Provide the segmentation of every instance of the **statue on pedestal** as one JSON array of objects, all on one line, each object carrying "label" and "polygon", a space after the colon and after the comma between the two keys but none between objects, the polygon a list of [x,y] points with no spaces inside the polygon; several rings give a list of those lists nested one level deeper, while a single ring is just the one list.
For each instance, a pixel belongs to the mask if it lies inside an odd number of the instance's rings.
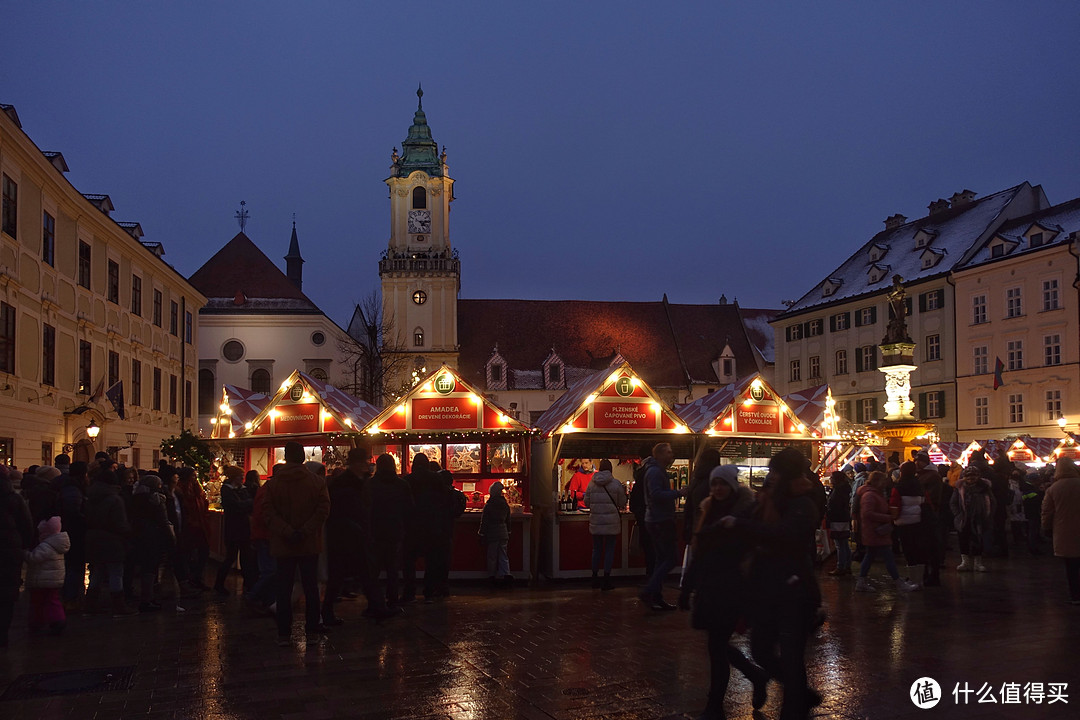
[{"label": "statue on pedestal", "polygon": [[883,345],[895,343],[913,343],[909,335],[905,320],[906,314],[906,292],[902,285],[902,277],[898,274],[893,276],[893,286],[886,296],[891,310],[891,315],[882,344]]}]

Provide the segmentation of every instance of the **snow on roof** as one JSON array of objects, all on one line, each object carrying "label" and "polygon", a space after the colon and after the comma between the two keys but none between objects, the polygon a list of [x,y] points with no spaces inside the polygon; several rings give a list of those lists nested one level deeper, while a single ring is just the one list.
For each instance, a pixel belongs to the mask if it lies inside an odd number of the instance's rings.
[{"label": "snow on roof", "polygon": [[[915,236],[921,229],[935,234],[932,246],[936,251],[949,250],[959,259],[978,240],[1006,206],[1028,185],[1024,183],[972,202],[960,208],[947,210],[912,221],[893,229],[884,229],[864,244],[837,269],[827,275],[782,315],[787,315],[825,304],[883,290],[887,287],[893,274],[901,275],[905,283],[948,272],[949,266],[939,263],[923,270],[921,261],[922,249],[916,247]],[[870,265],[868,251],[876,245],[887,245],[892,248],[888,255],[889,272],[882,274],[875,283],[868,283],[867,273]],[[841,285],[830,295],[823,294],[823,288],[830,280],[834,283],[839,280]]]},{"label": "snow on roof", "polygon": [[[991,248],[994,239],[1000,237],[1017,245],[1004,256],[1012,257],[1018,254],[1066,242],[1069,236],[1075,232],[1080,232],[1080,198],[1076,198],[1040,211],[1007,222],[973,254],[969,260],[957,266],[958,270],[973,267],[991,260],[998,260],[1002,258],[991,256]],[[1046,244],[1031,248],[1025,235],[1034,224],[1046,231],[1058,233],[1051,238],[1044,238]]]}]

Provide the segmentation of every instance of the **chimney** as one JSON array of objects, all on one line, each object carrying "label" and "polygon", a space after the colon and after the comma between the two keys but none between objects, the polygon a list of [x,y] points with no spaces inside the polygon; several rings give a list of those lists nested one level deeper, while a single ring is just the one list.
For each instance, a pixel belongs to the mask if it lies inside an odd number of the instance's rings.
[{"label": "chimney", "polygon": [[906,223],[907,219],[904,215],[897,213],[885,219],[884,224],[886,230],[892,230],[897,228]]},{"label": "chimney", "polygon": [[950,208],[950,201],[940,198],[930,203],[928,207],[930,217],[946,211]]},{"label": "chimney", "polygon": [[973,200],[976,194],[972,191],[965,189],[951,196],[950,201],[953,208],[959,208],[970,204]]}]

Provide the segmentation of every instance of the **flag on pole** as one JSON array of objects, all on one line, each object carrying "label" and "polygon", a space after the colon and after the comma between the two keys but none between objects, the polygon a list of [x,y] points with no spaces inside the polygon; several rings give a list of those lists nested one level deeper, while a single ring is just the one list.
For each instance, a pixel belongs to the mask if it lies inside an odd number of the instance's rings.
[{"label": "flag on pole", "polygon": [[106,398],[110,401],[121,420],[125,419],[124,397],[122,381],[118,381],[107,390],[105,394]]},{"label": "flag on pole", "polygon": [[993,386],[993,389],[996,390],[1004,384],[1003,379],[1003,373],[1005,366],[1000,357],[996,357]]},{"label": "flag on pole", "polygon": [[105,379],[103,376],[97,387],[90,397],[90,402],[95,403],[100,402],[103,396]]}]

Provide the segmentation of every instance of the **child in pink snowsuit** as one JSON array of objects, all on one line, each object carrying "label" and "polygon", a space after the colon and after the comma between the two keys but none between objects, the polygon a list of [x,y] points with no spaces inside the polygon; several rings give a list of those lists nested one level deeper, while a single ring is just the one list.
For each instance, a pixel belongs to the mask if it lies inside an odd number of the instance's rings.
[{"label": "child in pink snowsuit", "polygon": [[64,583],[65,573],[64,555],[71,548],[68,533],[61,531],[61,518],[54,516],[38,524],[39,543],[31,550],[26,552],[27,571],[26,582],[30,597],[29,626],[31,630],[41,630],[47,626],[55,635],[61,633],[66,625],[66,618],[61,599],[61,589]]}]

